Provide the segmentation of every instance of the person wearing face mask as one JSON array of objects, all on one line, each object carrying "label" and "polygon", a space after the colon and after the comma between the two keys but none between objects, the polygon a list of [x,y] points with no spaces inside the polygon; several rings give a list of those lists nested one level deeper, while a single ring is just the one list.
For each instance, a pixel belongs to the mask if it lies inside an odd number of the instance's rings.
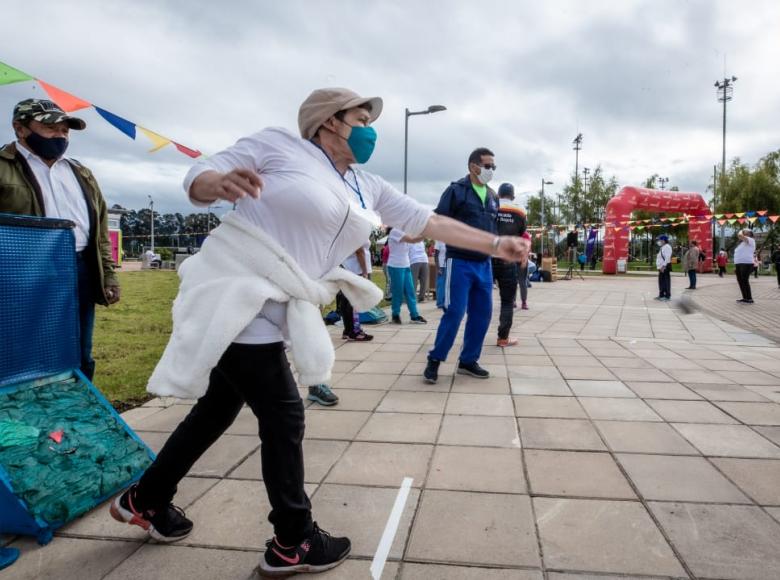
[{"label": "person wearing face mask", "polygon": [[283,128],[268,128],[238,140],[236,144],[193,165],[184,180],[184,188],[194,205],[205,206],[221,198],[237,206],[210,235],[198,254],[188,259],[179,271],[182,281],[176,301],[172,337],[148,384],[150,392],[199,399],[139,481],[112,502],[111,515],[117,520],[145,528],[157,541],[172,542],[188,536],[194,525],[172,501],[181,478],[233,422],[245,403],[258,418],[263,482],[271,507],[269,519],[275,529],[258,566],[262,577],[285,577],[296,573],[321,572],[337,566],[350,554],[350,539],[328,535],[313,521],[310,501],[304,487],[303,437],[305,413],[286,354],[285,342],[289,342],[300,384],[327,384],[336,357],[317,305],[328,303],[340,289],[357,309],[368,309],[381,300],[382,292],[371,282],[339,266],[382,223],[408,232],[411,236],[438,239],[457,246],[518,261],[527,256],[527,243],[478,230],[434,213],[378,176],[354,166],[369,160],[378,135],[371,125],[381,114],[383,102],[379,97],[365,98],[344,87],[314,90],[301,104],[298,115],[299,136]]},{"label": "person wearing face mask", "polygon": [[671,246],[668,242],[668,236],[663,234],[658,237],[657,242],[659,249],[657,256],[656,263],[659,274],[658,280],[659,290],[659,296],[654,299],[664,301],[669,301],[671,297],[671,268],[672,250]]},{"label": "person wearing face mask", "polygon": [[[444,312],[437,331],[434,347],[428,354],[428,360],[424,373],[424,381],[431,384],[437,383],[439,364],[446,359],[453,345],[463,317],[467,315],[463,347],[459,356],[457,373],[487,379],[490,373],[478,364],[483,342],[491,320],[493,279],[491,263],[491,252],[476,251],[460,244],[448,242],[446,250],[448,278],[445,288]],[[476,149],[469,155],[468,164],[469,174],[449,186],[442,195],[435,213],[441,216],[446,216],[492,235],[496,234],[499,203],[497,193],[488,186],[496,167],[493,152],[484,147]]]},{"label": "person wearing face mask", "polygon": [[12,124],[17,140],[0,148],[0,213],[6,213],[67,219],[75,223],[74,233],[77,262],[81,359],[79,368],[90,381],[94,377],[95,363],[92,357],[92,339],[96,304],[107,305],[117,303],[120,298],[120,286],[114,270],[108,233],[107,206],[97,182],[91,171],[76,161],[64,157],[69,141],[69,130],[84,130],[87,124],[81,119],[68,115],[52,101],[40,99],[25,99],[14,107]]}]

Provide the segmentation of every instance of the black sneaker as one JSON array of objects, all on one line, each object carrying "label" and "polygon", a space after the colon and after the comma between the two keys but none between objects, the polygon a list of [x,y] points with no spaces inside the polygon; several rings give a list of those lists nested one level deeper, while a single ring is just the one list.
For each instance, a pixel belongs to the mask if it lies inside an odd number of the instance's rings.
[{"label": "black sneaker", "polygon": [[469,375],[478,378],[485,379],[489,378],[490,374],[487,370],[483,369],[477,362],[468,363],[459,362],[458,367],[458,374]]},{"label": "black sneaker", "polygon": [[331,406],[336,405],[339,401],[339,399],[326,384],[319,384],[317,385],[309,386],[309,392],[307,399],[325,406]]},{"label": "black sneaker", "polygon": [[392,323],[397,324],[402,324],[402,321],[399,315],[393,315],[392,318]]},{"label": "black sneaker", "polygon": [[139,526],[148,532],[152,538],[159,542],[168,543],[178,541],[188,536],[194,527],[192,521],[185,517],[184,510],[170,503],[164,510],[157,511],[153,510],[138,511],[134,505],[136,484],[129,488],[121,495],[114,499],[110,507],[110,514],[117,521]]},{"label": "black sneaker", "polygon": [[438,377],[438,372],[440,361],[429,359],[423,374],[424,378],[424,382],[429,384],[433,384],[437,383]]},{"label": "black sneaker", "polygon": [[411,318],[411,323],[414,324],[427,324],[427,320],[421,316],[419,315]]},{"label": "black sneaker", "polygon": [[274,538],[266,542],[266,551],[258,567],[258,572],[261,577],[285,577],[299,573],[316,573],[325,571],[336,567],[347,557],[351,548],[350,540],[345,537],[337,538],[331,536],[328,532],[321,530],[315,521],[311,536],[304,540],[300,544],[288,547],[284,547]]}]

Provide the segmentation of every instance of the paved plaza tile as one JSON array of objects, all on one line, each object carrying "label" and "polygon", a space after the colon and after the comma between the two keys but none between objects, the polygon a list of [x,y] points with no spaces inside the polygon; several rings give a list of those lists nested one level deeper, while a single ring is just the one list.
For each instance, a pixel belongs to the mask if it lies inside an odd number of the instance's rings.
[{"label": "paved plaza tile", "polygon": [[[342,342],[339,328],[330,328],[336,352],[332,386],[341,401],[328,409],[307,401],[304,447],[306,489],[312,500],[314,517],[327,531],[352,538],[353,554],[345,564],[318,577],[336,580],[365,579],[404,477],[414,478],[382,577],[386,580],[545,580],[780,579],[780,351],[767,325],[720,320],[705,309],[684,316],[674,305],[651,300],[657,290],[654,278],[610,277],[532,285],[530,311],[515,311],[513,334],[521,338],[517,347],[495,347],[497,316],[492,320],[480,361],[492,374],[487,381],[454,373],[463,329],[435,385],[425,384],[421,377],[441,313],[429,301],[420,305],[427,327],[385,324],[371,329],[375,341],[363,344]],[[249,580],[273,532],[267,518],[270,507],[262,482],[257,420],[247,408],[181,483],[175,501],[196,524],[192,535],[174,546],[156,545],[139,529],[113,521],[105,503],[59,530],[50,546],[39,547],[30,540],[6,535],[0,541],[22,548],[22,559],[0,575],[5,578],[154,579],[168,578]],[[160,451],[171,432],[190,410],[193,402],[160,397],[124,414],[127,420],[154,451]],[[702,276],[697,297],[735,290],[716,277]]]}]

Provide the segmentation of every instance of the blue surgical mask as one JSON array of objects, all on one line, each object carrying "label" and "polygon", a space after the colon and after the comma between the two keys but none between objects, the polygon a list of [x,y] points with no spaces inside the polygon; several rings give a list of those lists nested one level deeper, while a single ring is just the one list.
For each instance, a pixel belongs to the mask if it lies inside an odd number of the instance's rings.
[{"label": "blue surgical mask", "polygon": [[68,146],[68,139],[63,137],[52,137],[50,138],[44,137],[33,131],[29,135],[25,137],[25,142],[36,155],[45,160],[50,161],[61,158],[64,154]]},{"label": "blue surgical mask", "polygon": [[347,143],[357,163],[362,164],[367,162],[371,156],[375,147],[377,138],[377,134],[374,128],[369,126],[351,126],[351,132],[347,140]]}]

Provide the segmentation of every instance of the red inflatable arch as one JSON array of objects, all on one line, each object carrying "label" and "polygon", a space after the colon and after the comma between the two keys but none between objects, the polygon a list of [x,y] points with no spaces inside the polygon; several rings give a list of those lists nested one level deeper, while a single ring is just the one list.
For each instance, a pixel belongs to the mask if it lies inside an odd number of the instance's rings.
[{"label": "red inflatable arch", "polygon": [[[603,274],[616,274],[618,259],[628,259],[629,229],[624,227],[616,232],[616,226],[631,220],[631,211],[640,210],[675,213],[682,212],[698,217],[711,215],[710,209],[700,194],[648,189],[628,186],[623,188],[608,203],[606,207],[603,269]],[[702,264],[702,272],[712,272],[712,240],[711,227],[709,219],[698,221],[692,220],[689,224],[689,239],[699,241],[699,247],[705,254],[706,259]]]}]

